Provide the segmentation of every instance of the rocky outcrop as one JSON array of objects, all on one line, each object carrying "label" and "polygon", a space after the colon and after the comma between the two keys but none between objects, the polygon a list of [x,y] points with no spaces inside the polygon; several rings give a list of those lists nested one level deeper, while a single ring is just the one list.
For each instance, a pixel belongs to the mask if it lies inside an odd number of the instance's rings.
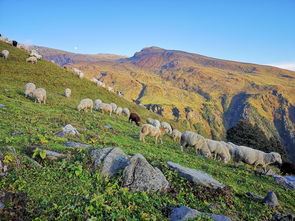
[{"label": "rocky outcrop", "polygon": [[69,124],[64,127],[62,127],[62,131],[55,135],[55,136],[60,137],[66,137],[70,135],[75,136],[79,135],[79,133],[75,127],[74,127],[70,124]]},{"label": "rocky outcrop", "polygon": [[181,176],[185,178],[191,182],[196,183],[203,186],[215,189],[224,187],[226,186],[216,180],[206,173],[202,171],[197,170],[181,166],[181,165],[171,162],[167,162],[169,168],[175,171]]},{"label": "rocky outcrop", "polygon": [[85,149],[90,148],[91,148],[91,145],[78,143],[76,142],[69,142],[71,141],[67,142],[63,145],[70,147],[79,148],[87,148]]},{"label": "rocky outcrop", "polygon": [[280,205],[276,195],[274,192],[268,192],[266,196],[262,201],[262,203],[264,203],[273,208],[278,208]]},{"label": "rocky outcrop", "polygon": [[228,217],[223,215],[218,215],[210,213],[204,213],[194,209],[189,208],[185,206],[179,206],[181,207],[174,208],[172,209],[170,219],[172,221],[184,221],[190,219],[195,219],[200,216],[207,216],[211,218],[212,220],[217,221],[228,221],[232,220]]},{"label": "rocky outcrop", "polygon": [[169,184],[162,172],[157,168],[150,165],[144,157],[140,154],[135,154],[130,160],[130,165],[129,165],[124,169],[123,176],[123,181],[122,183],[123,187],[127,187],[128,188],[132,191],[153,191],[151,192],[160,191],[166,191],[169,186]]},{"label": "rocky outcrop", "polygon": [[123,170],[126,166],[128,166],[130,162],[129,163],[128,156],[119,148],[103,148],[101,149],[97,149],[92,151],[91,154],[92,160],[96,169],[101,169],[101,175],[104,176],[112,176],[116,174],[119,170]]}]

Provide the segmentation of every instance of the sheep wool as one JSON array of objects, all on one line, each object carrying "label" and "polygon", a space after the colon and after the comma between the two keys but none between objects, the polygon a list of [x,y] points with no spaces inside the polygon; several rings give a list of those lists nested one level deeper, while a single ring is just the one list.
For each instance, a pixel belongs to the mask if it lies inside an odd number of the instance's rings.
[{"label": "sheep wool", "polygon": [[2,57],[7,60],[9,55],[9,51],[7,50],[2,50],[1,54],[1,58]]},{"label": "sheep wool", "polygon": [[87,98],[82,100],[81,100],[78,106],[77,105],[77,110],[79,111],[84,110],[86,113],[89,109],[92,113],[93,105],[93,101],[91,99]]},{"label": "sheep wool", "polygon": [[25,92],[23,93],[25,93],[25,97],[31,97],[32,96],[32,92],[36,89],[36,85],[33,83],[27,83],[24,87]]},{"label": "sheep wool", "polygon": [[32,93],[32,98],[33,98],[35,102],[39,103],[43,103],[46,104],[47,97],[46,92],[47,91],[43,88],[39,88],[35,89]]},{"label": "sheep wool", "polygon": [[71,89],[67,88],[66,88],[64,92],[64,96],[68,98],[69,97],[71,96]]}]

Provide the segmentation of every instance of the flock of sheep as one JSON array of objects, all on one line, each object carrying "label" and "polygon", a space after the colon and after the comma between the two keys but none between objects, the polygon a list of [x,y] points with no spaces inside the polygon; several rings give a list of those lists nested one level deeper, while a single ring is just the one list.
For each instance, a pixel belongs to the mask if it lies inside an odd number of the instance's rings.
[{"label": "flock of sheep", "polygon": [[[235,145],[235,144],[228,142],[206,139],[200,135],[191,131],[186,131],[182,133],[176,129],[172,129],[171,125],[166,122],[160,122],[157,120],[150,118],[146,119],[147,124],[142,125],[140,131],[139,139],[144,142],[146,136],[155,137],[155,143],[159,138],[162,144],[163,143],[162,138],[167,133],[172,135],[174,141],[180,141],[181,146],[180,147],[182,152],[183,148],[192,147],[194,148],[197,154],[201,154],[205,157],[207,157],[220,160],[226,163],[232,159],[235,163],[242,162],[255,166],[253,167],[261,166],[265,169],[269,164],[276,163],[282,164],[282,160],[280,154],[275,152],[268,153],[248,147]],[[77,107],[78,112],[82,110],[86,112],[94,110],[100,111],[103,113],[107,112],[111,116],[112,113],[119,115],[123,114],[127,116],[130,122],[134,122],[139,126],[141,120],[137,113],[130,113],[129,109],[127,108],[118,107],[115,103],[103,103],[99,98],[94,101],[86,97],[86,99],[81,100]],[[36,102],[45,104],[47,99],[46,89],[42,88],[36,88],[35,83],[27,83],[24,88],[25,97],[31,98]],[[36,50],[31,50],[29,58],[26,59],[27,62],[36,63],[38,59],[42,59],[42,57]],[[92,81],[97,85],[105,88],[111,92],[115,92],[113,88],[107,87],[104,83],[94,78],[90,80]],[[71,68],[75,75],[81,79],[84,78],[84,73],[76,68]],[[3,50],[0,55],[6,59],[9,57],[9,50]],[[71,89],[66,88],[64,92],[65,97],[71,97]],[[12,40],[11,44],[17,48],[17,42]],[[0,36],[2,41],[6,42],[7,40]],[[122,96],[122,92],[117,92],[118,96]]]},{"label": "flock of sheep", "polygon": [[207,139],[200,135],[194,132],[190,131],[186,131],[182,133],[176,129],[172,129],[171,125],[165,122],[160,123],[159,121],[148,118],[147,123],[143,125],[140,131],[140,140],[144,141],[144,136],[151,136],[156,138],[156,143],[164,134],[168,133],[172,135],[174,141],[180,141],[180,148],[182,152],[184,148],[193,147],[195,150],[196,154],[200,154],[206,157],[215,159],[223,161],[225,164],[231,160],[235,163],[243,162],[247,164],[252,165],[256,168],[258,166],[262,166],[264,171],[268,165],[276,163],[280,165],[282,164],[282,160],[280,154],[275,152],[266,153],[262,151],[254,149],[249,147],[236,145],[230,142],[218,141]]}]

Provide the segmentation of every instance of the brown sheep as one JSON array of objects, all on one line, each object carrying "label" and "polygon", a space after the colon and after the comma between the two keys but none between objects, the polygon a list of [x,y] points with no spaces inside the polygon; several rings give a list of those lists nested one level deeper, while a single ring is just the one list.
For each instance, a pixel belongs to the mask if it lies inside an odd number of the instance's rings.
[{"label": "brown sheep", "polygon": [[129,117],[128,123],[129,122],[135,122],[137,126],[140,126],[141,119],[137,113],[131,113]]},{"label": "brown sheep", "polygon": [[145,141],[145,136],[147,136],[156,137],[155,142],[157,145],[157,140],[160,139],[162,145],[163,142],[161,137],[167,133],[167,129],[163,128],[158,128],[153,126],[149,124],[144,124],[141,129],[140,132],[140,137],[139,135],[140,141],[146,142]]}]

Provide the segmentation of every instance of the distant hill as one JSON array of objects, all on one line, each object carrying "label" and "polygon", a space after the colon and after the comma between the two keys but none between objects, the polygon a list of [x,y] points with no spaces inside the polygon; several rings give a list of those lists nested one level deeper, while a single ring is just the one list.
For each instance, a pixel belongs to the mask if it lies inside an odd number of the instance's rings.
[{"label": "distant hill", "polygon": [[45,53],[41,49],[37,49],[49,60],[53,60],[60,65],[65,64],[79,68],[84,71],[89,78],[95,77],[105,82],[124,93],[127,98],[143,104],[155,112],[168,118],[173,119],[207,137],[211,137],[215,139],[224,139],[226,129],[232,127],[240,120],[248,120],[253,124],[258,124],[268,137],[276,136],[282,141],[290,158],[295,162],[295,72],[269,66],[231,61],[218,59],[181,51],[164,49],[157,47],[149,47],[141,50],[129,58],[112,56],[112,60],[94,55],[82,55],[76,54],[64,55],[51,49]]}]

